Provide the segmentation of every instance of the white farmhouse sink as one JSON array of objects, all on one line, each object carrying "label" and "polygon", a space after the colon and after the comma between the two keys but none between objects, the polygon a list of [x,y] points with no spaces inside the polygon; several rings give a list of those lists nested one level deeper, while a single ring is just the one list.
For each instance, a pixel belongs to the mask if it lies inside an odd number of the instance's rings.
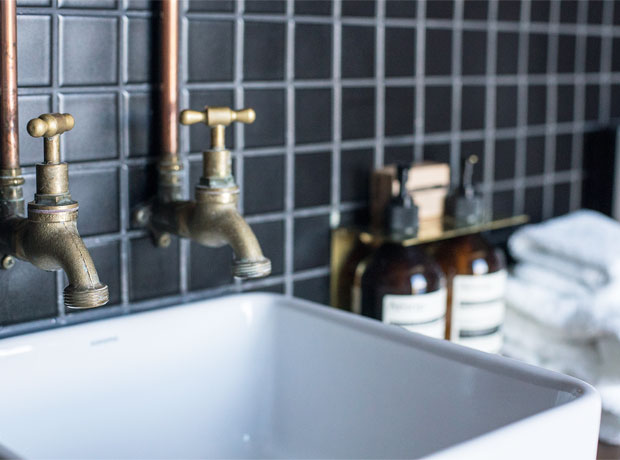
[{"label": "white farmhouse sink", "polygon": [[259,458],[351,458],[530,459],[539,458],[586,459],[595,457],[600,411],[599,397],[591,387],[578,380],[499,357],[485,354],[304,301],[264,293],[229,297],[0,340],[0,441],[6,456],[52,459]]}]

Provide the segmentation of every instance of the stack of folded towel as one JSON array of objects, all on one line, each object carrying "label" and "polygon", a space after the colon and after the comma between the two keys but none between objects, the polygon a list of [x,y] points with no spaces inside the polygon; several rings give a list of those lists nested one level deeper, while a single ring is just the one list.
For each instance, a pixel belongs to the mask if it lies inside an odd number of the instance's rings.
[{"label": "stack of folded towel", "polygon": [[602,396],[603,406],[600,438],[607,443],[620,444],[620,223],[594,211],[582,210],[540,224],[526,226],[514,233],[509,242],[509,249],[518,262],[508,280],[506,296],[507,307],[504,328],[504,354],[519,359],[582,379],[594,385]]}]

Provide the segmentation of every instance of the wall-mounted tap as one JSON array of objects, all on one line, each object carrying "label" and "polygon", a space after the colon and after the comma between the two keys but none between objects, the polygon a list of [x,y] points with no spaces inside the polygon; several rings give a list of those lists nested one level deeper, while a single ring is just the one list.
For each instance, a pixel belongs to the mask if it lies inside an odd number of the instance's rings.
[{"label": "wall-mounted tap", "polygon": [[[253,123],[256,113],[251,109],[236,111],[226,107],[206,107],[204,111],[184,110],[181,115],[181,122],[186,125],[202,122],[211,128],[211,148],[203,152],[203,174],[195,189],[195,201],[167,200],[160,199],[151,205],[138,210],[136,217],[138,223],[151,229],[161,242],[161,234],[169,233],[188,238],[200,244],[211,247],[220,247],[228,243],[233,249],[235,254],[232,271],[235,277],[243,279],[267,276],[271,271],[271,262],[263,254],[260,246],[252,230],[239,213],[237,207],[239,190],[231,171],[231,152],[224,146],[225,128],[233,122]],[[163,181],[167,184],[171,181]]]},{"label": "wall-mounted tap", "polygon": [[5,253],[29,262],[42,269],[48,271],[65,270],[70,284],[64,289],[64,300],[67,307],[79,309],[98,307],[106,304],[109,298],[107,286],[101,283],[91,257],[80,236],[77,229],[78,203],[72,199],[69,190],[68,164],[60,161],[60,135],[74,127],[74,119],[70,114],[43,114],[30,121],[27,127],[28,132],[32,137],[44,137],[44,162],[36,165],[36,193],[33,201],[28,204],[28,217],[24,218],[18,215],[6,216],[0,223],[0,247]]}]

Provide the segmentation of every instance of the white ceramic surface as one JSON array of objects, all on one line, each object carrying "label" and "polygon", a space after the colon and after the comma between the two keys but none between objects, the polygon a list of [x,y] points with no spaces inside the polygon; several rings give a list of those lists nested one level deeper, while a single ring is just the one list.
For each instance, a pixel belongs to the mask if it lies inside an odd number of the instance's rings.
[{"label": "white ceramic surface", "polygon": [[0,446],[25,458],[91,459],[152,458],[415,458],[452,459],[591,459],[595,457],[600,411],[599,397],[589,385],[574,379],[409,332],[371,320],[296,299],[266,294],[249,294],[224,298],[0,340]]}]

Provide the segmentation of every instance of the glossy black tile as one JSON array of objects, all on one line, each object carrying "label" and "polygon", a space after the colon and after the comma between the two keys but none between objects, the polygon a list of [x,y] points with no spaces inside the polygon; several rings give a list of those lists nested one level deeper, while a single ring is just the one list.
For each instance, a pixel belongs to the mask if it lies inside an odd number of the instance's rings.
[{"label": "glossy black tile", "polygon": [[469,0],[464,2],[464,6],[463,15],[464,19],[481,20],[487,19],[488,13],[488,0]]},{"label": "glossy black tile", "polygon": [[370,175],[373,169],[374,157],[374,151],[371,149],[357,149],[353,150],[343,150],[341,153],[341,164],[340,193],[342,202],[367,202],[369,194]]},{"label": "glossy black tile", "polygon": [[544,173],[545,157],[545,140],[544,136],[533,136],[527,138],[526,147],[526,175],[530,176],[535,175],[539,175]]},{"label": "glossy black tile", "polygon": [[126,23],[127,31],[127,66],[124,77],[125,83],[143,83],[153,81],[156,75],[156,61],[151,51],[156,44],[154,35],[157,25],[153,23],[153,19],[149,18],[128,18]]},{"label": "glossy black tile", "polygon": [[556,136],[555,167],[555,171],[566,171],[572,169],[572,134],[561,134],[561,135]]},{"label": "glossy black tile", "polygon": [[415,90],[413,87],[386,87],[385,92],[385,125],[384,130],[385,136],[389,136],[410,135],[414,133]]},{"label": "glossy black tile", "polygon": [[599,117],[599,100],[600,96],[599,91],[599,86],[595,84],[587,84],[585,90],[585,120],[590,121],[597,121]]},{"label": "glossy black tile", "polygon": [[575,69],[575,54],[576,40],[574,35],[566,35],[560,34],[558,40],[558,58],[557,69],[558,73],[572,73]]},{"label": "glossy black tile", "polygon": [[326,79],[331,78],[332,72],[332,26],[323,24],[297,24],[295,31],[295,78],[300,79]]},{"label": "glossy black tile", "polygon": [[341,12],[342,16],[358,16],[362,17],[367,16],[374,16],[376,9],[376,0],[343,0],[341,7]]},{"label": "glossy black tile", "polygon": [[510,190],[502,191],[494,192],[492,197],[493,203],[492,210],[494,216],[510,216],[514,215],[514,191]]},{"label": "glossy black tile", "polygon": [[497,139],[495,142],[495,154],[494,152],[495,165],[494,178],[496,181],[513,179],[515,175],[516,145],[515,139]]},{"label": "glossy black tile", "polygon": [[78,230],[82,236],[118,232],[120,228],[119,209],[119,186],[118,169],[106,170],[84,171],[70,171],[70,188],[73,199],[79,202],[80,206],[78,224]]},{"label": "glossy black tile", "polygon": [[358,139],[371,138],[375,136],[375,93],[374,88],[343,88],[342,93],[342,139]]},{"label": "glossy black tile", "polygon": [[417,0],[387,0],[385,7],[385,13],[387,17],[406,18],[415,18],[417,13]]},{"label": "glossy black tile", "polygon": [[426,8],[426,17],[430,19],[452,19],[454,12],[454,2],[451,0],[431,0],[427,1]]},{"label": "glossy black tile", "polygon": [[530,20],[533,22],[548,22],[550,18],[551,0],[537,0],[530,3]]},{"label": "glossy black tile", "polygon": [[610,116],[613,118],[620,118],[620,85],[616,84],[611,84],[611,99],[612,103],[610,105]]},{"label": "glossy black tile", "polygon": [[329,215],[319,215],[308,217],[299,217],[294,219],[294,270],[297,271],[328,266],[330,258],[330,236]]},{"label": "glossy black tile", "polygon": [[328,16],[332,14],[332,2],[329,0],[295,0],[294,5],[294,13],[301,15],[309,15]]},{"label": "glossy black tile", "polygon": [[542,74],[547,72],[547,61],[548,41],[548,37],[546,34],[534,33],[529,34],[528,67],[528,73],[533,74]]},{"label": "glossy black tile", "polygon": [[427,86],[425,89],[425,132],[429,133],[436,132],[445,132],[451,130],[451,116],[452,104],[451,87],[447,86]]},{"label": "glossy black tile", "polygon": [[158,151],[155,134],[151,131],[154,120],[153,99],[154,94],[148,93],[128,93],[127,98],[128,137],[129,147],[128,156],[133,157],[150,155],[154,156],[158,155]]},{"label": "glossy black tile", "polygon": [[546,86],[542,85],[530,85],[528,88],[528,112],[527,121],[529,125],[537,125],[545,123],[547,106],[546,101],[546,94],[547,96]]},{"label": "glossy black tile", "polygon": [[[210,21],[192,19],[188,20],[188,47],[187,70],[187,82],[229,81],[233,79],[234,37],[234,27],[232,21]],[[249,33],[258,34],[253,24],[247,24],[250,29]],[[250,74],[246,78],[251,79],[255,69],[251,69]],[[205,46],[206,42],[210,45]]]},{"label": "glossy black tile", "polygon": [[[612,53],[611,70],[615,72],[620,71],[620,36],[612,39]],[[620,6],[616,9],[620,10]]]},{"label": "glossy black tile", "polygon": [[282,14],[286,12],[286,0],[247,0],[245,3],[245,12],[250,13],[271,13]]},{"label": "glossy black tile", "polygon": [[435,143],[431,144],[425,144],[423,148],[423,159],[429,161],[433,161],[443,163],[450,163],[450,158],[451,148],[449,144],[445,143],[440,143],[436,144]]},{"label": "glossy black tile", "polygon": [[375,28],[363,26],[345,26],[342,27],[342,78],[365,78],[374,77],[375,73]]},{"label": "glossy black tile", "polygon": [[426,53],[425,60],[425,71],[427,75],[450,75],[452,67],[452,31],[444,29],[426,29],[426,43],[432,43],[433,53]]},{"label": "glossy black tile", "polygon": [[416,30],[412,28],[397,28],[386,28],[385,33],[385,77],[411,77],[415,75],[415,58],[416,36]]},{"label": "glossy black tile", "polygon": [[487,45],[486,31],[476,31],[464,30],[462,37],[462,75],[483,75],[486,73]]},{"label": "glossy black tile", "polygon": [[496,71],[498,75],[511,74],[516,74],[518,71],[518,61],[519,37],[518,33],[508,32],[498,32],[497,37],[497,56]]},{"label": "glossy black tile", "polygon": [[298,89],[295,93],[295,139],[297,144],[332,141],[332,89]]},{"label": "glossy black tile", "polygon": [[284,208],[284,182],[285,160],[284,155],[267,156],[249,157],[244,159],[244,181],[242,191],[244,199],[244,208],[245,214],[255,214],[282,211]]},{"label": "glossy black tile", "polygon": [[498,19],[501,21],[519,21],[521,17],[521,1],[517,0],[501,0],[498,4]]},{"label": "glossy black tile", "polygon": [[329,204],[331,197],[331,152],[319,152],[317,153],[295,154],[295,208],[302,208]]},{"label": "glossy black tile", "polygon": [[485,116],[486,86],[469,86],[467,85],[462,87],[461,116],[461,130],[476,130],[483,129],[485,125]]},{"label": "glossy black tile", "polygon": [[188,11],[193,12],[231,12],[235,11],[235,0],[188,0]]},{"label": "glossy black tile", "polygon": [[570,212],[570,200],[571,188],[570,183],[559,183],[554,186],[553,195],[553,216],[559,216]]},{"label": "glossy black tile", "polygon": [[276,285],[271,285],[262,287],[258,287],[244,290],[244,292],[264,293],[285,294],[285,286],[282,284],[274,284]]},{"label": "glossy black tile", "polygon": [[294,282],[293,291],[293,296],[300,298],[325,305],[329,305],[329,276],[321,276],[323,277],[300,280]]},{"label": "glossy black tile", "polygon": [[586,72],[591,73],[595,73],[600,72],[601,68],[601,37],[592,36],[588,36],[586,40]]},{"label": "glossy black tile", "polygon": [[233,252],[229,245],[217,248],[213,248],[202,246],[193,242],[190,243],[189,264],[189,289],[193,291],[206,289],[217,288],[229,285],[233,286],[234,280],[232,274]]},{"label": "glossy black tile", "polygon": [[543,199],[543,187],[537,186],[539,187],[530,187],[525,189],[524,212],[528,215],[530,219],[530,223],[534,223],[542,221]]},{"label": "glossy black tile", "polygon": [[249,125],[244,125],[245,139],[245,143],[246,147],[280,146],[285,144],[285,130],[284,126],[286,117],[284,91],[280,89],[264,89],[262,90],[247,90],[245,93],[245,106],[254,108],[256,112],[256,121]]},{"label": "glossy black tile", "polygon": [[156,248],[149,237],[130,240],[130,272],[129,295],[131,301],[139,301],[179,293],[179,260],[178,241],[177,237],[172,237],[172,242],[168,248]]},{"label": "glossy black tile", "polygon": [[[128,171],[129,192],[128,201],[130,217],[136,211],[138,207],[142,205],[153,197],[157,192],[157,169],[154,164],[130,167]],[[131,219],[128,226],[133,229],[138,228]]]},{"label": "glossy black tile", "polygon": [[244,59],[243,63],[244,75],[244,80],[282,80],[284,77],[284,61],[286,37],[284,24],[280,23],[256,22],[246,22],[245,26],[244,41]]},{"label": "glossy black tile", "polygon": [[507,128],[516,126],[517,122],[518,90],[516,86],[498,86],[496,89],[496,128]]},{"label": "glossy black tile", "polygon": [[19,86],[47,86],[51,84],[51,51],[52,47],[51,20],[51,16],[42,16],[20,15],[17,19],[18,73],[18,82]]},{"label": "glossy black tile", "polygon": [[58,6],[62,8],[98,8],[107,9],[116,8],[118,4],[118,0],[59,0]]},{"label": "glossy black tile", "polygon": [[413,146],[411,145],[398,145],[394,146],[384,146],[384,164],[408,164],[413,162],[414,155]]},{"label": "glossy black tile", "polygon": [[563,0],[560,3],[560,22],[565,23],[577,23],[578,5],[579,1],[575,0]]},{"label": "glossy black tile", "polygon": [[557,90],[557,122],[568,122],[573,121],[574,115],[574,92],[575,90],[573,85],[558,85]]}]

